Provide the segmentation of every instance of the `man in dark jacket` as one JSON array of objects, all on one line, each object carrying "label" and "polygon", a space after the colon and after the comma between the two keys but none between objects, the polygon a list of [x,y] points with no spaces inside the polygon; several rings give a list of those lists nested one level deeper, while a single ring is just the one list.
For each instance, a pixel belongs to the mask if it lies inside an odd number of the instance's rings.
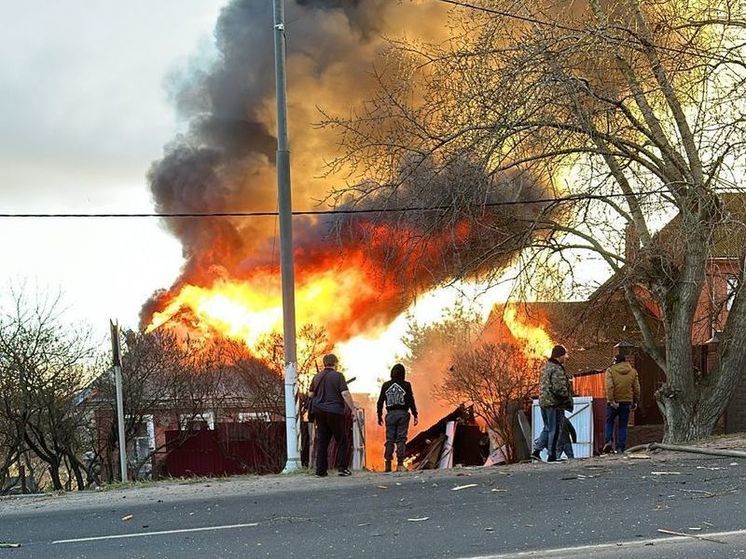
[{"label": "man in dark jacket", "polygon": [[539,402],[545,427],[548,433],[547,447],[549,455],[547,462],[553,462],[557,460],[558,450],[565,419],[565,410],[572,410],[573,405],[571,383],[571,379],[564,367],[564,363],[567,357],[567,351],[564,346],[558,345],[552,349],[551,356],[542,372],[540,380],[540,398]]},{"label": "man in dark jacket", "polygon": [[335,439],[337,447],[337,468],[339,476],[347,476],[351,475],[348,462],[349,458],[349,451],[345,415],[346,406],[352,413],[353,421],[357,420],[354,403],[343,375],[335,369],[338,365],[338,358],[331,353],[323,357],[324,369],[315,375],[311,383],[309,398],[312,403],[314,417],[317,434],[316,465],[316,476],[321,477],[327,476],[328,463],[328,447],[332,437]]},{"label": "man in dark jacket", "polygon": [[405,380],[405,369],[403,365],[397,364],[391,368],[391,380],[385,382],[382,386],[377,404],[378,425],[383,425],[382,410],[385,401],[387,413],[386,418],[385,469],[386,473],[391,471],[394,448],[396,444],[397,464],[397,471],[404,471],[405,450],[411,411],[414,418],[414,424],[418,425],[418,414],[412,390],[411,384]]}]

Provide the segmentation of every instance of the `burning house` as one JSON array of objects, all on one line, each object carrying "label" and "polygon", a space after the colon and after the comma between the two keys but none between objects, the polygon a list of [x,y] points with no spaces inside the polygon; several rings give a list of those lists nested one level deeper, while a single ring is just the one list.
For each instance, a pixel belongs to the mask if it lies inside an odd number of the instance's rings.
[{"label": "burning house", "polygon": [[[335,184],[322,163],[333,158],[338,140],[336,132],[313,126],[320,116],[317,106],[340,111],[365,99],[376,83],[367,66],[386,46],[382,36],[413,21],[424,39],[442,35],[446,8],[435,4],[402,5],[382,0],[359,2],[296,0],[287,3],[288,21],[304,23],[293,28],[288,50],[289,105],[291,124],[294,201],[297,208],[311,210],[318,199],[334,202],[334,211],[294,217],[294,243],[297,323],[325,328],[348,370],[359,379],[356,391],[373,393],[395,356],[395,349],[384,349],[390,325],[408,309],[416,297],[454,278],[469,277],[505,266],[535,233],[515,216],[525,212],[526,222],[545,207],[540,203],[502,208],[502,201],[536,201],[546,197],[548,185],[527,173],[488,174],[466,155],[445,169],[403,169],[396,187],[363,181],[358,187],[366,194],[355,204],[329,197]],[[203,338],[240,340],[253,351],[266,336],[281,330],[281,296],[276,224],[271,212],[276,206],[274,159],[274,113],[268,109],[273,98],[271,22],[270,6],[250,0],[233,0],[223,10],[215,29],[216,51],[209,62],[201,61],[176,73],[171,88],[178,112],[188,127],[165,148],[163,156],[151,166],[148,177],[156,208],[169,230],[181,241],[185,261],[181,275],[170,286],[155,293],[142,307],[141,326],[144,331],[166,330]],[[467,197],[486,204],[478,217],[454,208],[450,201]],[[199,217],[172,216],[197,213]]]},{"label": "burning house", "polygon": [[[384,1],[292,0],[287,5],[290,37],[287,53],[294,203],[303,215],[294,216],[297,323],[324,328],[350,374],[359,377],[354,391],[373,394],[401,348],[392,342],[392,327],[420,296],[456,279],[470,279],[505,268],[542,233],[533,226],[537,214],[554,217],[555,206],[542,202],[558,194],[553,185],[527,171],[488,174],[468,153],[435,170],[421,161],[403,162],[388,184],[361,177],[355,186],[356,200],[335,196],[335,186],[348,169],[334,161],[340,135],[331,127],[314,126],[328,115],[365,102],[381,77],[368,72],[374,59],[388,47],[383,37],[400,29],[417,30],[419,40],[438,40],[445,32],[447,7],[438,3],[402,3]],[[276,206],[271,21],[270,5],[249,0],[233,0],[223,9],[215,29],[215,52],[174,74],[170,89],[178,112],[185,123],[184,131],[165,147],[162,157],[154,162],[147,176],[157,211],[164,215],[163,223],[181,243],[185,262],[180,276],[150,297],[141,310],[141,328],[146,331],[176,331],[203,338],[238,340],[255,353],[262,340],[281,329],[281,297],[277,229],[273,211]],[[522,340],[521,347],[535,358],[544,356],[553,341],[569,343],[577,359],[594,354],[592,348],[631,337],[602,334],[595,346],[543,313],[537,304],[524,317],[509,307],[495,323],[507,326],[503,340]],[[582,304],[572,303],[558,314],[578,325]],[[605,349],[582,373],[604,367],[610,358]],[[418,389],[428,394],[436,383],[428,377]],[[655,415],[652,398],[640,412]],[[585,327],[601,321],[581,320]],[[651,388],[658,381],[651,372]],[[610,324],[619,324],[621,313]]]}]

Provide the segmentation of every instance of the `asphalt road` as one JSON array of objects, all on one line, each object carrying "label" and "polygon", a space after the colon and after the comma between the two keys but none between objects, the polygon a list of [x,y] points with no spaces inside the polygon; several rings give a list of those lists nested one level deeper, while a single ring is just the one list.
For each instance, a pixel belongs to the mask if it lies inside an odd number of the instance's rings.
[{"label": "asphalt road", "polygon": [[744,497],[746,461],[671,455],[651,460],[596,459],[565,464],[545,464],[443,473],[367,474],[346,478],[309,479],[291,476],[246,486],[236,482],[204,483],[189,486],[153,488],[136,493],[121,490],[84,496],[38,500],[7,499],[0,502],[0,541],[19,543],[21,548],[0,550],[0,558],[107,558],[245,558],[278,557],[318,558],[377,557],[385,558],[562,557],[624,558],[629,557],[746,558],[746,501]]}]

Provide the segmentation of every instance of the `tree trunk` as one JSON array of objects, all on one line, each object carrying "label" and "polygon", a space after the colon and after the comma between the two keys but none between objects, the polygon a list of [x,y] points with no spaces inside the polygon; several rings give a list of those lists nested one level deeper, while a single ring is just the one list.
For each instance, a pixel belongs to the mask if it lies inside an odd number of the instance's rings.
[{"label": "tree trunk", "polygon": [[692,441],[710,434],[717,418],[710,420],[710,413],[703,415],[704,409],[703,404],[708,401],[710,390],[694,367],[692,345],[692,326],[705,281],[707,262],[708,230],[700,224],[690,222],[691,216],[682,215],[683,245],[688,248],[680,255],[673,254],[661,258],[657,292],[662,295],[660,302],[663,313],[666,348],[666,383],[657,391],[656,396],[664,416],[664,442],[677,443]]},{"label": "tree trunk", "polygon": [[664,396],[664,419],[665,425],[663,443],[680,444],[704,438],[711,434],[720,414],[718,408],[709,402],[708,398],[697,397],[693,398],[668,398]]},{"label": "tree trunk", "polygon": [[69,464],[75,478],[78,490],[82,491],[86,487],[82,472],[82,465],[74,455],[72,456],[68,456]]},{"label": "tree trunk", "polygon": [[49,468],[48,468],[53,485],[54,490],[61,491],[64,489],[61,481],[60,472],[59,474],[60,465],[58,462],[50,461],[49,464]]}]

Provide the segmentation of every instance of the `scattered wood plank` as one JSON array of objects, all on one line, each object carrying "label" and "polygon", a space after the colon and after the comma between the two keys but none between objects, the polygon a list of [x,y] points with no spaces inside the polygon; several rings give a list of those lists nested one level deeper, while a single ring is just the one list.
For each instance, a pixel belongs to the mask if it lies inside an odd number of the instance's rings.
[{"label": "scattered wood plank", "polygon": [[712,538],[696,534],[692,534],[659,528],[657,532],[664,534],[683,537],[691,538],[699,540],[712,542],[714,543],[725,544],[726,542]]},{"label": "scattered wood plank", "polygon": [[476,487],[479,485],[476,483],[470,483],[472,484],[460,485],[462,486],[457,486],[451,489],[451,491],[458,491],[469,488]]}]

